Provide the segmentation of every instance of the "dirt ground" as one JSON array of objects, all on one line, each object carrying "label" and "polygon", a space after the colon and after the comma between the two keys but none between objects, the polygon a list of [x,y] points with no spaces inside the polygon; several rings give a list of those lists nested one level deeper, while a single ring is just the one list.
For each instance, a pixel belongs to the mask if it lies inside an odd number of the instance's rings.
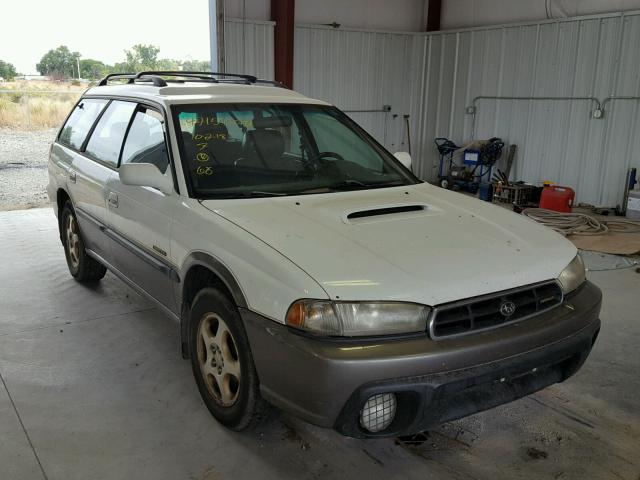
[{"label": "dirt ground", "polygon": [[0,210],[13,210],[45,206],[48,202],[46,187],[48,180],[47,163],[49,148],[55,137],[57,129],[53,129],[26,131],[0,128]]}]

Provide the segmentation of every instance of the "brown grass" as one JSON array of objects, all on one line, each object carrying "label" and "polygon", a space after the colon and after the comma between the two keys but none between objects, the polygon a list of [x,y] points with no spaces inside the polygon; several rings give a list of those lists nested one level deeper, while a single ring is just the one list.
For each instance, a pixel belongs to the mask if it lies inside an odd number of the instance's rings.
[{"label": "brown grass", "polygon": [[71,82],[42,81],[26,80],[20,80],[22,81],[6,82],[0,84],[0,90],[19,90],[24,91],[26,90],[35,92],[40,91],[49,91],[76,92],[82,92],[88,88],[88,84],[75,85]]},{"label": "brown grass", "polygon": [[[8,82],[0,84],[0,90],[12,90],[12,92],[0,92],[0,127],[4,127],[20,129],[39,129],[56,127],[60,126],[81,94],[87,86],[79,86],[66,82],[18,81],[20,82]],[[53,90],[57,93],[46,93]]]}]

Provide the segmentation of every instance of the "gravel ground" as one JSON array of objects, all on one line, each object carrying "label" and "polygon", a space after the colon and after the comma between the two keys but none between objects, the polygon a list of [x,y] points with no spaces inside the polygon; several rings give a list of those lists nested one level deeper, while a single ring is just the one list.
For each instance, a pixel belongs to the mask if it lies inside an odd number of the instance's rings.
[{"label": "gravel ground", "polygon": [[47,165],[49,148],[55,137],[57,129],[24,131],[0,128],[0,210],[12,210],[37,207],[46,205],[48,201],[46,186],[48,182]]}]

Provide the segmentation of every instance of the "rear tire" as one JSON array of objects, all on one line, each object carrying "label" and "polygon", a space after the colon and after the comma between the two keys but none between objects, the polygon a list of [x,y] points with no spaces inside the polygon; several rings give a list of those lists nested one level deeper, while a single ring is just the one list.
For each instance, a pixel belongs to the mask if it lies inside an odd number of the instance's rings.
[{"label": "rear tire", "polygon": [[213,416],[227,428],[237,431],[245,430],[257,426],[269,411],[269,406],[262,398],[259,392],[259,383],[246,333],[239,314],[235,306],[225,294],[218,289],[209,287],[200,290],[193,301],[189,316],[189,350],[194,377],[203,401]]},{"label": "rear tire", "polygon": [[60,224],[60,231],[68,267],[71,274],[76,281],[85,284],[94,284],[100,281],[106,273],[106,268],[94,259],[87,255],[85,248],[85,244],[81,234],[73,207],[69,199],[64,205],[61,215]]}]

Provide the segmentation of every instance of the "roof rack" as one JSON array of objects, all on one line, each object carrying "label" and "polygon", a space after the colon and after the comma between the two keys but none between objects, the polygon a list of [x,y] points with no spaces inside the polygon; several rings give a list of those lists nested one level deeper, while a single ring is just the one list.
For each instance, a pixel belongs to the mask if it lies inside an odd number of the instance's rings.
[{"label": "roof rack", "polygon": [[[143,83],[150,83],[154,86],[161,87],[167,86],[169,82],[182,83],[193,81],[221,83],[264,84],[286,88],[282,83],[275,81],[259,79],[251,75],[216,72],[186,71],[144,71],[136,73],[115,73],[109,74],[99,81],[98,86],[106,86],[112,80],[127,80],[126,84]],[[164,77],[174,77],[172,78],[162,78]]]}]

